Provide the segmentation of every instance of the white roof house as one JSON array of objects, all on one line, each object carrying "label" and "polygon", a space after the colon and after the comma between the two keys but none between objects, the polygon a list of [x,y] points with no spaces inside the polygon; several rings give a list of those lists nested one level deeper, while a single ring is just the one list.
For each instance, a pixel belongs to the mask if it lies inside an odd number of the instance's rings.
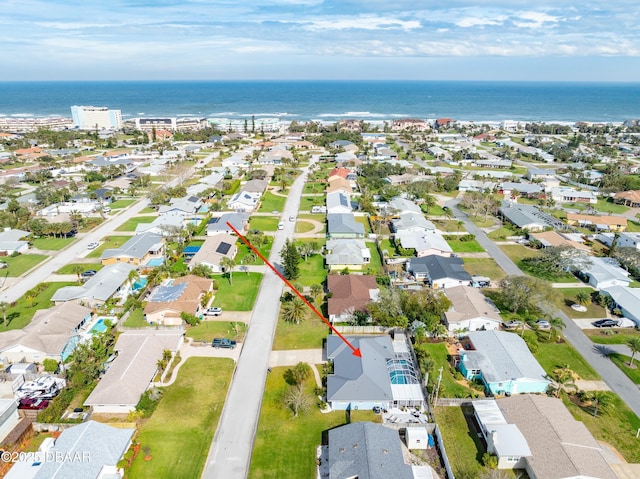
[{"label": "white roof house", "polygon": [[353,210],[350,199],[348,195],[342,191],[334,191],[326,194],[326,199],[327,213],[351,213]]},{"label": "white roof house", "polygon": [[370,263],[371,259],[371,254],[364,241],[359,239],[346,238],[348,239],[337,239],[329,240],[326,245],[327,254],[325,260],[330,270],[341,270],[346,267],[360,269],[365,265]]},{"label": "white roof house", "polygon": [[602,290],[602,292],[608,294],[615,301],[617,306],[621,311],[624,317],[628,318],[635,322],[636,326],[640,326],[640,289],[636,288],[631,288],[624,286],[612,286]]},{"label": "white roof house", "polygon": [[229,200],[228,205],[229,208],[235,211],[242,212],[251,212],[255,210],[257,206],[262,195],[261,193],[241,191],[237,193]]},{"label": "white roof house", "polygon": [[444,314],[447,327],[450,332],[463,330],[470,331],[498,329],[502,321],[498,310],[492,302],[478,288],[462,285],[446,289],[446,294],[452,304],[451,308]]},{"label": "white roof house", "polygon": [[592,257],[581,269],[581,274],[587,277],[590,285],[598,289],[608,288],[614,286],[628,286],[631,282],[631,278],[629,278],[629,272],[620,267],[619,263],[615,259],[600,257]]},{"label": "white roof house", "polygon": [[30,232],[17,229],[6,228],[0,232],[0,251],[9,255],[13,254],[14,252],[23,253],[27,251],[29,246],[28,241],[21,239],[30,235]]},{"label": "white roof house", "polygon": [[432,231],[436,229],[435,225],[430,221],[426,219],[422,213],[418,214],[416,213],[404,213],[400,214],[400,218],[392,220],[392,224],[393,228],[396,233],[401,232],[421,232]]},{"label": "white roof house", "polygon": [[123,332],[118,338],[115,347],[118,355],[93,391],[84,402],[84,406],[91,406],[96,413],[128,413],[134,410],[144,392],[149,386],[157,371],[157,361],[162,358],[164,350],[177,351],[182,340],[182,330],[137,330]]},{"label": "white roof house", "polygon": [[399,197],[396,197],[389,202],[387,206],[387,210],[393,210],[399,214],[410,213],[422,214],[421,208],[415,203],[409,200],[404,199]]},{"label": "white roof house", "polygon": [[417,258],[433,254],[443,256],[451,256],[453,250],[443,236],[434,230],[434,231],[419,232],[403,231],[396,233],[394,237],[395,242],[400,244],[402,248],[411,249],[415,249]]}]

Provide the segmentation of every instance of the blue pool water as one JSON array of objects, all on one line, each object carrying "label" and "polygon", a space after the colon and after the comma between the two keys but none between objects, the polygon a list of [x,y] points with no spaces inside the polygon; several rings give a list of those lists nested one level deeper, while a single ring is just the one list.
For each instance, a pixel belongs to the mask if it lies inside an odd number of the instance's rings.
[{"label": "blue pool water", "polygon": [[100,318],[96,323],[89,331],[92,334],[105,332],[108,328],[107,327],[104,323],[104,318]]},{"label": "blue pool water", "polygon": [[145,287],[147,283],[147,278],[140,278],[136,280],[132,286],[133,291],[138,291]]},{"label": "blue pool water", "polygon": [[153,258],[155,259],[150,259],[146,264],[146,266],[152,267],[156,267],[160,266],[164,263],[164,259],[162,258]]}]

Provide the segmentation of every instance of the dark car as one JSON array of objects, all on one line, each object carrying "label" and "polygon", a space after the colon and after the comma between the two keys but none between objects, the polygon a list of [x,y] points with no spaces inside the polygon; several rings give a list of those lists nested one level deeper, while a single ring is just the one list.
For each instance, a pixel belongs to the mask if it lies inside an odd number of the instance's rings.
[{"label": "dark car", "polygon": [[598,328],[607,327],[614,327],[619,325],[618,321],[611,319],[610,319],[604,318],[606,319],[601,319],[593,322],[592,325]]},{"label": "dark car", "polygon": [[88,270],[81,273],[81,278],[88,278],[92,277],[96,275],[97,271],[93,270]]},{"label": "dark car", "polygon": [[49,406],[49,401],[44,399],[22,398],[19,403],[18,409],[26,409],[39,410],[44,409]]},{"label": "dark car", "polygon": [[212,347],[216,348],[220,348],[233,349],[236,347],[236,341],[225,338],[215,338],[212,342]]}]

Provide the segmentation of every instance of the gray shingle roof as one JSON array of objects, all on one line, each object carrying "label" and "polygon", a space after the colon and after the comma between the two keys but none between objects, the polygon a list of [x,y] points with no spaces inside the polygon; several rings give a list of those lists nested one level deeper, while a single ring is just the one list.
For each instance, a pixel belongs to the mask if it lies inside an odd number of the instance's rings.
[{"label": "gray shingle roof", "polygon": [[364,235],[364,226],[356,221],[353,214],[342,213],[344,214],[327,214],[328,230],[329,235],[334,234],[347,234]]},{"label": "gray shingle roof", "polygon": [[427,273],[430,279],[433,281],[446,278],[456,279],[460,281],[471,281],[471,276],[463,267],[463,260],[457,257],[445,257],[437,255],[429,255],[419,258],[411,258],[407,266],[407,270],[413,274],[420,273]]},{"label": "gray shingle roof", "polygon": [[68,301],[78,299],[96,299],[102,301],[107,301],[128,279],[129,272],[137,268],[133,265],[122,263],[121,263],[106,266],[100,270],[91,278],[81,286],[68,286],[61,288],[55,292],[51,299],[53,302],[64,301]]},{"label": "gray shingle roof", "polygon": [[151,232],[139,234],[134,236],[119,248],[111,249],[106,249],[102,254],[100,260],[105,259],[122,256],[126,256],[139,259],[143,258],[148,252],[162,243],[162,236]]},{"label": "gray shingle roof", "polygon": [[413,474],[410,466],[405,464],[403,456],[398,432],[380,425],[368,422],[357,422],[329,430],[328,435],[329,479],[343,479],[348,478],[369,479],[413,479]]}]

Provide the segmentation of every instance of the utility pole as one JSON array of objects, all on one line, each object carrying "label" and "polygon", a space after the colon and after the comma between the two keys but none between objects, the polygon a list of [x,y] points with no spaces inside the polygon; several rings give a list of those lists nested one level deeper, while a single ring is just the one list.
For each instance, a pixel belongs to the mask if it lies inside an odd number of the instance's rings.
[{"label": "utility pole", "polygon": [[441,381],[442,377],[443,368],[442,365],[439,369],[439,373],[436,390],[433,406],[436,407],[438,398]]}]

